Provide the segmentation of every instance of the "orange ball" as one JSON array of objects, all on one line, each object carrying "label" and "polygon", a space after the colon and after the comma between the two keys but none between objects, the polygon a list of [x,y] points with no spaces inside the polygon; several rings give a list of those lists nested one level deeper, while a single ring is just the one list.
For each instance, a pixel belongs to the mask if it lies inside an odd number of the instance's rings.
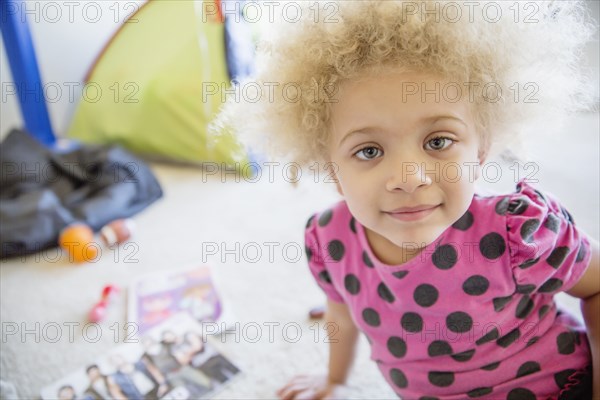
[{"label": "orange ball", "polygon": [[99,246],[93,241],[94,236],[94,232],[88,225],[81,223],[75,223],[64,228],[61,232],[59,238],[59,246],[69,253],[69,261],[77,263],[89,262],[95,260],[98,255]]}]

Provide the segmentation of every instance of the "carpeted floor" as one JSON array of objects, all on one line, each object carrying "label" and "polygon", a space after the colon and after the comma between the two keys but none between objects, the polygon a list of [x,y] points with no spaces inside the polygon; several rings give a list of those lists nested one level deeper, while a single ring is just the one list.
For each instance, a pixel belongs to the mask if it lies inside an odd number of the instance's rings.
[{"label": "carpeted floor", "polygon": [[[323,303],[324,297],[310,277],[302,254],[296,252],[303,247],[303,225],[312,212],[324,208],[338,198],[332,184],[314,182],[314,172],[305,170],[298,187],[293,187],[282,177],[283,165],[273,167],[272,179],[266,169],[256,182],[236,181],[233,176],[208,175],[199,169],[152,164],[165,192],[165,198],[134,218],[138,228],[129,248],[105,252],[98,262],[81,266],[70,265],[64,256],[54,250],[21,259],[4,260],[0,266],[2,339],[0,380],[14,383],[20,398],[36,398],[42,387],[87,364],[124,339],[123,327],[126,320],[125,292],[118,298],[99,330],[100,336],[95,343],[83,334],[87,312],[98,299],[102,287],[109,283],[126,287],[133,277],[149,272],[206,262],[213,267],[218,286],[239,323],[236,335],[228,335],[219,345],[245,373],[219,394],[217,398],[274,398],[276,390],[295,374],[325,372],[327,355],[323,325],[307,319],[308,308]],[[580,226],[596,239],[599,235],[598,192],[598,114],[579,116],[568,127],[569,133],[563,141],[552,143],[541,135],[530,140],[538,159],[540,187],[557,195],[569,209]],[[361,339],[360,353],[350,380],[347,398],[394,398],[393,394],[369,359],[366,341]],[[514,189],[513,171],[504,163],[503,175],[497,183],[483,182],[483,186],[501,191]],[[560,301],[577,312],[577,302],[562,295]],[[207,256],[209,246],[214,254]]]}]

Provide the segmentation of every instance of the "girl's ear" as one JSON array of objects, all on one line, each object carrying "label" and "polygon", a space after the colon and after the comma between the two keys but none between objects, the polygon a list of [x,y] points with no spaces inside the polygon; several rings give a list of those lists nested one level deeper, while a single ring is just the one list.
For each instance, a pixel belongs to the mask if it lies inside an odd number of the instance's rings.
[{"label": "girl's ear", "polygon": [[480,149],[478,153],[478,158],[480,167],[484,163],[488,155],[488,149]]},{"label": "girl's ear", "polygon": [[339,194],[343,197],[344,195],[342,188],[340,184],[338,176],[337,176],[335,164],[332,164],[334,163],[330,161],[326,164],[330,166],[324,168],[327,173],[326,177],[327,176],[333,179],[336,185],[336,189]]},{"label": "girl's ear", "polygon": [[336,185],[337,192],[338,192],[343,198],[344,194],[338,179],[336,178],[338,177],[335,177]]},{"label": "girl's ear", "polygon": [[489,140],[490,139],[483,134],[479,133],[478,134],[480,139],[479,144],[478,154],[479,166],[483,165],[489,153],[490,145]]},{"label": "girl's ear", "polygon": [[487,158],[489,149],[487,146],[484,148],[480,148],[478,152],[478,156],[479,166],[475,171],[475,180],[477,180],[478,179],[480,175],[480,171],[481,167],[485,162]]}]

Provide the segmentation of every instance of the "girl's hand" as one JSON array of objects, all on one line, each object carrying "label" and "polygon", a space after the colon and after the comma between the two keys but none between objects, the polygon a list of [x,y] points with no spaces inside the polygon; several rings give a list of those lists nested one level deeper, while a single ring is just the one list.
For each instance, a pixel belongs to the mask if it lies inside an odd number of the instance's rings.
[{"label": "girl's hand", "polygon": [[168,389],[168,387],[166,383],[161,383],[158,388],[157,395],[159,398],[163,396],[163,395],[167,393]]},{"label": "girl's hand", "polygon": [[338,399],[343,398],[341,391],[343,385],[330,382],[326,376],[304,376],[297,376],[292,379],[282,388],[277,391],[279,398],[283,400],[317,400]]}]

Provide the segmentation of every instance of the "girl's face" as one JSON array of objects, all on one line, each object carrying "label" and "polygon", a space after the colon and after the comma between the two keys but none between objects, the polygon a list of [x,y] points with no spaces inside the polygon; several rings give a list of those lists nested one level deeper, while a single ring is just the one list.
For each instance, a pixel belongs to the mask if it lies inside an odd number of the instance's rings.
[{"label": "girl's face", "polygon": [[[339,89],[338,102],[332,105],[329,157],[337,169],[338,189],[345,199],[352,214],[366,229],[366,234],[373,251],[381,261],[391,264],[403,263],[417,254],[464,214],[473,198],[479,167],[484,160],[480,153],[480,140],[476,130],[465,85],[438,79],[432,75],[421,73],[396,73],[344,83]],[[462,89],[464,99],[459,94],[457,88]]]}]

